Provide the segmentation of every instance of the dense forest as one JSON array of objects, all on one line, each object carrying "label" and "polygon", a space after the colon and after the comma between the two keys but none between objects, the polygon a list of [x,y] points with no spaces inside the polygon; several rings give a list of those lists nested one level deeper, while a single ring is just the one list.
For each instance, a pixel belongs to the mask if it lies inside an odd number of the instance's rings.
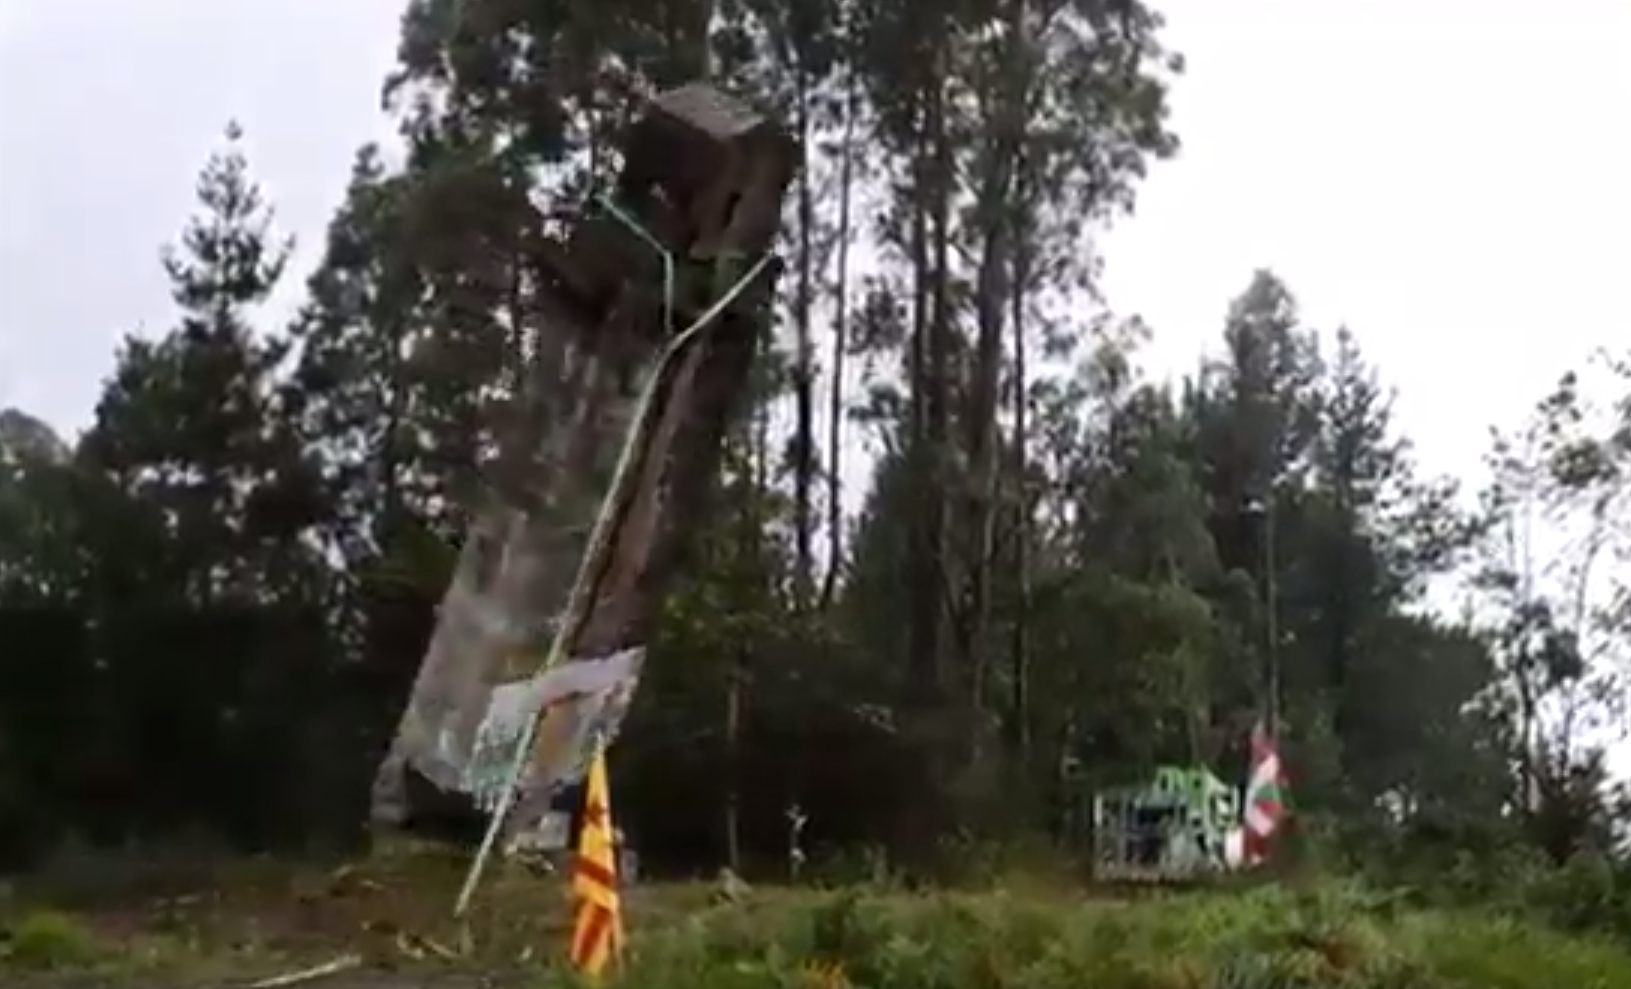
[{"label": "dense forest", "polygon": [[411,0],[386,98],[401,146],[361,148],[296,317],[284,324],[265,312],[291,255],[235,126],[198,177],[196,211],[161,257],[176,307],[170,329],[125,339],[87,431],[65,439],[20,409],[0,416],[0,859],[21,869],[65,846],[188,843],[289,853],[354,847],[366,838],[368,787],[420,661],[491,441],[487,403],[505,392],[543,317],[528,306],[520,260],[536,204],[582,200],[640,92],[707,74],[773,106],[799,136],[806,157],[790,202],[778,315],[693,559],[668,602],[634,714],[613,754],[620,815],[654,864],[696,872],[779,860],[790,806],[806,814],[812,856],[882,853],[918,865],[979,843],[1057,843],[1071,795],[1179,762],[1242,776],[1249,727],[1272,718],[1289,768],[1297,853],[1345,865],[1477,873],[1518,857],[1538,868],[1616,868],[1619,798],[1604,757],[1618,737],[1627,610],[1621,506],[1631,483],[1631,366],[1595,359],[1532,406],[1520,430],[1493,438],[1482,491],[1431,475],[1416,462],[1358,327],[1310,327],[1276,274],[1246,270],[1210,349],[1180,381],[1157,380],[1140,362],[1146,327],[1098,302],[1095,235],[1132,209],[1148,167],[1181,151],[1167,108],[1183,67],[1145,4],[973,0],[951,8],[886,0],[657,0],[579,4],[558,0]]}]

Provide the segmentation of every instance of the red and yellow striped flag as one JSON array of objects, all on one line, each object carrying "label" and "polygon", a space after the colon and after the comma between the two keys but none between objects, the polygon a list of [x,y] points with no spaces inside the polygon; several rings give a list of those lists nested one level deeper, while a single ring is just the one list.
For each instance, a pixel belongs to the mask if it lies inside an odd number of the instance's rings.
[{"label": "red and yellow striped flag", "polygon": [[573,894],[578,904],[571,945],[571,961],[586,976],[598,977],[619,952],[623,935],[615,845],[605,758],[602,753],[595,756],[587,776],[586,796],[573,881]]}]

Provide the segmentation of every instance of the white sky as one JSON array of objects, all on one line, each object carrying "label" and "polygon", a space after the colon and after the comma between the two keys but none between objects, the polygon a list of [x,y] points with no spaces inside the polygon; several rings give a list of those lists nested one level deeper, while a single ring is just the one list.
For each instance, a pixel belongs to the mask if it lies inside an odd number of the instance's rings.
[{"label": "white sky", "polygon": [[1241,291],[1253,266],[1271,266],[1284,276],[1316,325],[1348,324],[1400,393],[1399,412],[1430,466],[1462,475],[1475,468],[1491,422],[1513,420],[1563,369],[1597,346],[1631,346],[1631,67],[1631,4],[1609,0],[1559,0],[1545,7],[1503,0],[1180,0],[1169,3],[1173,44],[1190,57],[1191,72],[1176,93],[1176,126],[1186,146],[1181,159],[1159,170],[1143,195],[1138,218],[1118,228],[1106,243],[1112,302],[1147,315],[1155,327],[1160,363],[1188,370],[1202,341],[1215,337],[1227,297]]},{"label": "white sky", "polygon": [[[1138,215],[1104,239],[1111,303],[1144,314],[1156,328],[1155,358],[1160,369],[1186,371],[1217,337],[1224,309],[1258,265],[1278,269],[1320,326],[1346,321],[1401,394],[1399,409],[1431,468],[1462,474],[1475,467],[1490,422],[1511,420],[1566,366],[1631,331],[1631,137],[1622,123],[1631,104],[1631,4],[1617,0],[1556,0],[1547,8],[1498,0],[1167,0],[1173,44],[1188,55],[1191,70],[1177,91],[1175,124],[1186,145],[1180,160],[1159,168],[1144,190]],[[169,304],[155,253],[191,210],[193,176],[230,116],[246,124],[256,170],[310,263],[359,142],[390,132],[376,99],[392,59],[401,0],[123,0],[86,7],[45,0],[0,0],[0,405],[17,404],[65,428],[83,426],[122,332],[167,325]]]}]

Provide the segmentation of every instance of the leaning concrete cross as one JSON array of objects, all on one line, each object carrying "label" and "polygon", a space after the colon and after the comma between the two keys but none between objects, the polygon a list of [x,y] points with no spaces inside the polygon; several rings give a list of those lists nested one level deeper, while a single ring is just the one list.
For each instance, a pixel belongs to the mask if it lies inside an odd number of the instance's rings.
[{"label": "leaning concrete cross", "polygon": [[[569,656],[599,657],[643,646],[713,478],[729,413],[744,389],[756,345],[767,321],[775,269],[769,250],[779,228],[781,203],[798,161],[798,147],[781,127],[710,86],[695,83],[655,97],[625,140],[623,169],[614,187],[554,238],[539,231],[532,263],[541,326],[525,389],[503,416],[489,499],[474,515],[413,691],[373,790],[373,814],[380,822],[401,823],[415,814],[415,796],[469,793],[468,763],[495,687],[532,677],[558,632]],[[590,532],[597,520],[606,522],[595,545]]]}]

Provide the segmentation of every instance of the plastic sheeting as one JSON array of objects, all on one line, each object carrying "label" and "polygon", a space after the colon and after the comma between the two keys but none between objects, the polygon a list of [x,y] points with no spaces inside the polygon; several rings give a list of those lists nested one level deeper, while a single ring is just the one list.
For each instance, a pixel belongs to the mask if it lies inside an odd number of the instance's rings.
[{"label": "plastic sheeting", "polygon": [[562,787],[582,780],[594,754],[614,741],[637,687],[645,650],[633,647],[601,660],[576,660],[551,669],[534,678],[501,685],[494,689],[468,758],[463,761],[460,790],[470,794],[478,807],[490,813],[496,810],[513,770],[516,748],[533,720],[538,720],[533,749],[545,755],[528,760],[519,779],[519,807],[539,806]]}]

